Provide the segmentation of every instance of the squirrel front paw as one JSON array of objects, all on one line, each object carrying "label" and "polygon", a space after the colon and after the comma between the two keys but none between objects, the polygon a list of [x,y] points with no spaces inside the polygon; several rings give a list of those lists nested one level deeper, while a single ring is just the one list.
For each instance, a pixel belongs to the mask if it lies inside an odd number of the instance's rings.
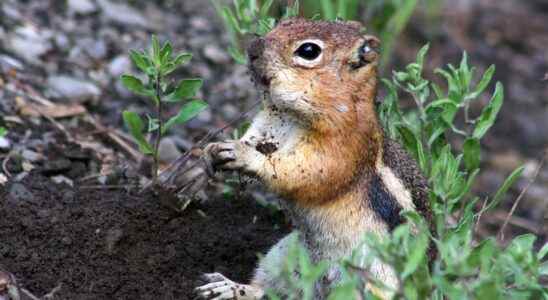
[{"label": "squirrel front paw", "polygon": [[211,166],[213,170],[236,170],[253,175],[257,171],[254,167],[254,163],[258,158],[255,152],[257,152],[255,149],[241,141],[237,140],[229,140],[229,141],[213,143],[209,144],[204,150],[205,158],[206,162]]},{"label": "squirrel front paw", "polygon": [[219,273],[209,273],[202,276],[203,280],[210,283],[197,287],[195,290],[199,298],[203,299],[222,300],[256,300],[261,299],[264,294],[262,289],[249,285],[235,283]]}]

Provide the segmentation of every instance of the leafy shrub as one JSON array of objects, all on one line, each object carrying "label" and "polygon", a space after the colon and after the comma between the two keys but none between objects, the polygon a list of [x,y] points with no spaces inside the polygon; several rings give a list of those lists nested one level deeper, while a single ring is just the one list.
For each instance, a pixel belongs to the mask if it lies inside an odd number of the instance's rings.
[{"label": "leafy shrub", "polygon": [[[147,115],[146,128],[145,121],[138,114],[127,110],[123,112],[123,119],[131,134],[139,146],[140,152],[153,157],[154,162],[153,179],[157,179],[159,165],[158,150],[161,138],[173,125],[185,123],[207,107],[207,103],[194,97],[202,85],[202,79],[197,78],[191,79],[184,79],[173,85],[166,77],[172,73],[179,67],[189,62],[192,57],[190,53],[180,53],[174,57],[171,42],[166,42],[161,46],[157,38],[152,36],[152,45],[149,51],[130,51],[130,57],[134,64],[147,78],[145,83],[137,77],[127,74],[121,75],[121,81],[127,89],[140,96],[148,97],[157,109],[154,117]],[[169,118],[166,122],[163,118],[164,105],[176,104],[185,101],[178,114]],[[144,133],[155,133],[154,142],[149,142]]]}]

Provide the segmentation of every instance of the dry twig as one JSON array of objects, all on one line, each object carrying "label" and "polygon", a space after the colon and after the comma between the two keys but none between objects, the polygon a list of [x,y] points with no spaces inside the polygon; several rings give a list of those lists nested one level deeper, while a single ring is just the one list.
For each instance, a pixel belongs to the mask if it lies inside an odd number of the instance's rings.
[{"label": "dry twig", "polygon": [[548,152],[545,152],[542,158],[533,175],[530,179],[527,184],[518,196],[506,218],[497,235],[499,241],[504,241],[504,232],[510,220],[521,200],[526,193],[530,187],[536,180],[544,164],[545,160],[548,155]]}]

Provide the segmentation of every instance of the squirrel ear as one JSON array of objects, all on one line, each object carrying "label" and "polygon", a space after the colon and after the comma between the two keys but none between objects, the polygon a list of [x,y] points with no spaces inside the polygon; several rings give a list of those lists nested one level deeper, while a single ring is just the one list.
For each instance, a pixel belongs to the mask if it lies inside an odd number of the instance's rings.
[{"label": "squirrel ear", "polygon": [[365,35],[360,39],[354,47],[355,47],[349,60],[349,64],[351,69],[355,70],[371,63],[375,62],[379,56],[380,40],[373,36]]},{"label": "squirrel ear", "polygon": [[365,39],[363,43],[360,47],[358,51],[359,56],[362,63],[365,64],[370,63],[374,61],[378,58],[379,54],[380,44],[380,40],[374,36],[366,35],[362,37]]}]

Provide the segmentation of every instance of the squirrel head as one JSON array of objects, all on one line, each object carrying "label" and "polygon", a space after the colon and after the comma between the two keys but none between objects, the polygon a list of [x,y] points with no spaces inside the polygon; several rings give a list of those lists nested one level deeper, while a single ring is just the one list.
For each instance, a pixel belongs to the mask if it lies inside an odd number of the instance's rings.
[{"label": "squirrel head", "polygon": [[377,66],[379,58],[379,39],[362,34],[362,25],[358,22],[328,21],[314,21],[298,18],[283,20],[267,36],[253,40],[247,49],[250,71],[257,86],[267,93],[272,104],[278,108],[297,115],[299,119],[311,123],[317,120],[329,120],[335,118],[334,123],[340,123],[340,119],[349,118],[344,116],[363,112],[363,105],[373,108],[377,79]]}]

